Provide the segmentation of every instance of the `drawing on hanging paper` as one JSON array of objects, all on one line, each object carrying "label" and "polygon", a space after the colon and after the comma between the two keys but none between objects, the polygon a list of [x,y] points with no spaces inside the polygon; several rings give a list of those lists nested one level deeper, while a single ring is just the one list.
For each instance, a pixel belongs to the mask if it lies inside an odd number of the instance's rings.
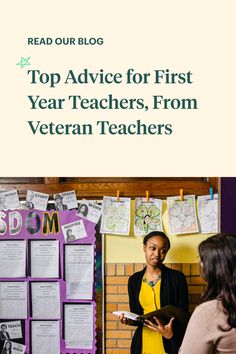
[{"label": "drawing on hanging paper", "polygon": [[202,233],[217,233],[218,231],[218,194],[214,194],[212,201],[209,195],[203,196],[199,196],[198,199],[198,215],[199,219],[200,229]]},{"label": "drawing on hanging paper", "polygon": [[130,198],[119,198],[119,202],[115,197],[103,197],[103,209],[102,214],[101,227],[100,232],[103,233],[113,234],[128,235],[130,226]]},{"label": "drawing on hanging paper", "polygon": [[145,235],[153,231],[163,231],[162,224],[162,201],[158,199],[152,198],[149,199],[148,203],[146,202],[146,198],[136,198],[135,203],[135,217],[134,230],[134,234],[138,236],[141,235]]},{"label": "drawing on hanging paper", "polygon": [[185,200],[181,201],[179,196],[175,197],[167,197],[168,214],[168,218],[170,231],[171,234],[178,234],[195,233],[199,232],[196,214],[195,197],[194,195],[189,195],[184,197]]}]

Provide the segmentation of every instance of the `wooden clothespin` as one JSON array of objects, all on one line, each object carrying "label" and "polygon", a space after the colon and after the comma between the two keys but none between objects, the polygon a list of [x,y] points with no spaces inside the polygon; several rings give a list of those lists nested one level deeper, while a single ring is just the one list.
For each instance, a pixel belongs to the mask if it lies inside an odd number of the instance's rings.
[{"label": "wooden clothespin", "polygon": [[183,189],[180,189],[180,201],[182,202],[184,200]]},{"label": "wooden clothespin", "polygon": [[210,194],[210,200],[213,200],[214,198],[214,192],[212,187],[211,186],[209,190]]},{"label": "wooden clothespin", "polygon": [[120,199],[120,191],[118,190],[117,189],[116,202],[119,203]]},{"label": "wooden clothespin", "polygon": [[146,190],[146,203],[149,203],[149,192],[150,191]]}]

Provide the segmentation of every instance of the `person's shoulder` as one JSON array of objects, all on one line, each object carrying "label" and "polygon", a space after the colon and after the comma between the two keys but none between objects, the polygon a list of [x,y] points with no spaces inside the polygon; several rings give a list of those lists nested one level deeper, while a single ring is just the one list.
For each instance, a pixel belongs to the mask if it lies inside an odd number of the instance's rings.
[{"label": "person's shoulder", "polygon": [[215,311],[218,307],[219,305],[219,301],[218,303],[217,299],[212,299],[214,300],[211,300],[204,302],[197,306],[195,310],[199,311],[203,311],[207,309],[207,310],[211,310]]},{"label": "person's shoulder", "polygon": [[203,303],[202,303],[196,307],[193,313],[194,317],[198,316],[199,317],[203,316],[204,317],[211,317],[214,313],[215,315],[218,309],[219,311],[219,304],[217,300],[215,299],[213,300],[207,301]]},{"label": "person's shoulder", "polygon": [[145,268],[140,271],[133,273],[129,278],[129,282],[132,282],[138,280],[145,272]]}]

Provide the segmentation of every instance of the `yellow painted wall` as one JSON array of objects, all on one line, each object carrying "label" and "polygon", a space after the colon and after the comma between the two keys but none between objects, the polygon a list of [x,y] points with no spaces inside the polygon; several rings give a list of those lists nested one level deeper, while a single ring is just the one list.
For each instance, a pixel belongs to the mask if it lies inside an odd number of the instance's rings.
[{"label": "yellow painted wall", "polygon": [[[105,235],[105,263],[140,263],[145,262],[142,243],[143,237],[139,236],[134,236],[134,232],[133,228],[134,222],[134,209],[135,203],[132,199],[131,208],[131,219],[130,236]],[[201,233],[186,235],[168,235],[167,205],[166,201],[163,201],[163,223],[164,231],[169,237],[171,243],[171,247],[164,262],[171,263],[199,263],[197,248],[200,242],[210,236],[210,234],[201,234]]]}]

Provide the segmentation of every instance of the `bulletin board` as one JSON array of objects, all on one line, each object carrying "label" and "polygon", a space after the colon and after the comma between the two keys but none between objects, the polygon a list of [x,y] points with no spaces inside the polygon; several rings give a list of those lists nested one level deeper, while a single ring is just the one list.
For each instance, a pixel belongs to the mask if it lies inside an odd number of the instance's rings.
[{"label": "bulletin board", "polygon": [[[56,211],[52,210],[45,212],[33,210],[16,210],[12,211],[0,211],[0,252],[6,257],[1,261],[3,266],[0,272],[0,327],[2,324],[8,335],[0,339],[0,353],[7,342],[11,342],[12,354],[18,353],[35,354],[85,354],[102,353],[102,249],[101,236],[96,229],[95,224],[78,216],[76,210]],[[87,249],[91,250],[93,265],[92,286],[90,277],[86,287],[90,288],[91,295],[87,298],[75,297],[78,292],[73,290],[73,284],[68,282],[66,268],[70,263],[70,269],[73,274],[73,261],[77,267],[77,258],[65,259],[66,251],[68,247],[73,250],[80,252],[85,251],[85,256],[83,262],[86,270]],[[86,236],[67,243],[62,227],[78,221],[83,224],[86,231]],[[41,285],[50,289],[59,289],[59,314],[50,316],[50,312],[55,313],[54,302],[48,296],[48,302],[44,303],[48,293],[40,289]],[[50,263],[55,255],[55,261],[58,247],[58,270],[53,269],[50,274]],[[13,287],[19,288],[22,295],[14,294]],[[26,304],[26,309],[19,313],[19,306],[23,309],[22,304]],[[18,268],[19,272],[14,270],[19,262]],[[24,288],[26,288],[26,301],[24,294]],[[17,316],[13,315],[15,306]],[[44,265],[48,260],[49,268]],[[25,264],[24,260],[24,246],[25,248]],[[76,289],[80,289],[75,282]],[[83,327],[83,336],[80,332]],[[19,255],[14,257],[16,251]],[[41,292],[37,293],[38,287]],[[54,252],[50,254],[52,248]]]}]

